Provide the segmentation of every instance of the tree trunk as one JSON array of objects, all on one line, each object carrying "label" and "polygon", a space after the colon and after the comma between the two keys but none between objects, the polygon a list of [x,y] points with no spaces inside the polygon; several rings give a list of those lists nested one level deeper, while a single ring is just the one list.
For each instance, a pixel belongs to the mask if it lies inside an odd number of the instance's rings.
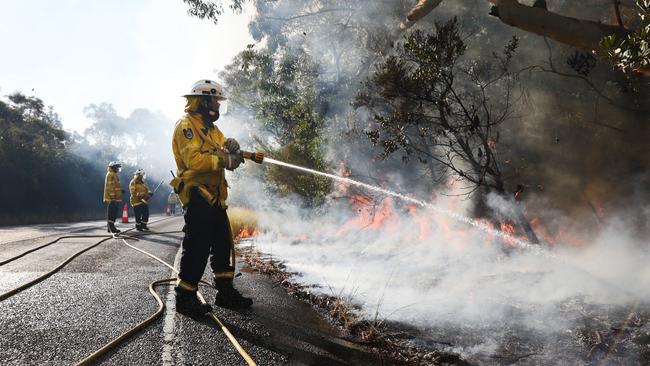
[{"label": "tree trunk", "polygon": [[626,37],[629,31],[622,27],[614,26],[592,21],[566,17],[546,10],[542,8],[526,6],[515,0],[488,0],[498,8],[498,17],[505,23],[512,26],[541,36],[550,38],[562,43],[588,51],[598,50],[601,39],[615,33],[618,37]]},{"label": "tree trunk", "polygon": [[502,190],[497,190],[497,192],[500,196],[504,198],[506,202],[511,202],[513,209],[511,218],[514,222],[524,233],[529,243],[534,244],[540,244],[539,238],[537,236],[528,219],[524,213],[520,203],[514,200],[511,194]]},{"label": "tree trunk", "polygon": [[519,225],[523,230],[528,240],[532,244],[541,244],[529,221],[523,211],[519,203],[515,201],[515,206],[514,210],[515,210],[516,219]]},{"label": "tree trunk", "polygon": [[419,20],[428,14],[442,2],[442,0],[419,0],[417,4],[411,9],[407,15],[406,20],[400,24],[400,29],[404,30],[409,28]]},{"label": "tree trunk", "polygon": [[[631,32],[623,27],[609,25],[598,22],[573,18],[560,15],[541,8],[522,5],[516,0],[487,0],[496,7],[495,15],[504,23],[531,33],[550,38],[559,42],[565,44],[591,52],[599,49],[600,41],[606,36],[616,33],[617,39],[623,39]],[[442,0],[419,0],[407,15],[407,19],[400,24],[400,29],[404,30],[410,27],[416,22],[428,14],[440,4]],[[650,67],[637,70],[645,75],[650,75]]]}]

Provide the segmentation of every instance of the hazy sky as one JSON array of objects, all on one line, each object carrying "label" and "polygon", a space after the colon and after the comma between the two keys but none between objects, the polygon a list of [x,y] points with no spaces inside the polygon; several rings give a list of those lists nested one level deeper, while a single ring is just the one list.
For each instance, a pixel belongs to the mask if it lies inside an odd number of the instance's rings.
[{"label": "hazy sky", "polygon": [[0,0],[0,39],[2,39],[0,63],[0,95],[4,96],[17,90],[41,98],[61,115],[65,128],[81,131],[90,125],[82,112],[87,104],[105,102],[112,103],[120,115],[128,116],[134,108],[146,108],[163,113],[174,120],[181,115],[184,100],[179,96],[187,91],[194,81],[203,78],[216,78],[216,73],[249,43],[253,42],[248,33],[247,26],[250,16],[246,14],[231,14],[228,10],[218,25],[187,16],[183,0],[107,0],[99,1],[77,0],[24,0],[18,1]]}]

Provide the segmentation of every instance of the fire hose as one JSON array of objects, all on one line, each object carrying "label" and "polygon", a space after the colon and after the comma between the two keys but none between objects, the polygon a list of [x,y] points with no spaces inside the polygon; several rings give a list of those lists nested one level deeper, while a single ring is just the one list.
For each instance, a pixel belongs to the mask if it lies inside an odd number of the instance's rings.
[{"label": "fire hose", "polygon": [[[175,278],[153,281],[149,286],[149,291],[155,299],[158,305],[157,311],[152,315],[126,332],[116,338],[78,363],[77,366],[83,366],[88,365],[129,337],[142,329],[161,316],[165,308],[164,304],[155,290],[155,287],[164,283],[173,283],[178,279]],[[249,366],[254,366],[257,364],[254,361],[228,329],[213,312],[207,314],[219,327]],[[152,258],[170,269],[178,275],[178,271],[174,267],[158,257],[128,243],[124,238],[117,236],[116,239],[120,239],[123,244],[139,252]],[[201,293],[197,291],[197,296],[203,305],[207,303]],[[212,285],[202,280],[199,283],[212,287]]]},{"label": "fire hose", "polygon": [[[111,239],[120,239],[127,246],[156,260],[169,268],[176,273],[179,273],[175,268],[156,256],[134,246],[128,243],[125,239],[140,240],[136,237],[123,235],[135,228],[124,231],[118,234],[108,235],[69,235],[61,237],[42,245],[19,254],[0,263],[1,266],[66,238],[83,238],[94,237],[103,239],[75,253],[48,272],[32,280],[4,293],[0,294],[0,302],[46,279],[61,269],[75,258],[89,250]],[[149,286],[149,291],[155,299],[158,305],[157,311],[146,319],[103,346],[81,361],[76,365],[88,365],[95,361],[101,356],[105,354],[126,339],[143,329],[149,324],[161,316],[165,308],[164,304],[156,292],[155,287],[167,283],[175,282],[176,278],[153,281]],[[214,313],[210,312],[209,316],[219,327],[249,366],[255,366],[256,364],[224,324],[219,319]],[[178,233],[178,230],[173,232],[147,233],[143,233],[137,236],[152,235],[166,233]],[[197,291],[197,296],[202,303],[206,304],[205,299],[201,293]],[[212,287],[212,285],[204,281],[200,281],[200,284]],[[230,248],[233,250],[234,257],[234,248]]]},{"label": "fire hose", "polygon": [[240,151],[241,154],[244,159],[247,159],[259,164],[262,164],[264,160],[264,154],[261,152],[255,152],[243,151],[244,150]]}]

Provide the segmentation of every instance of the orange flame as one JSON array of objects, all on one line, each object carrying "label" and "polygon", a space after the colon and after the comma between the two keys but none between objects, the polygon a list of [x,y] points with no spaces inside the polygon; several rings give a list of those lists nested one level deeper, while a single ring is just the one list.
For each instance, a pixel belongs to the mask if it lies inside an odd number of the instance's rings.
[{"label": "orange flame", "polygon": [[[371,196],[352,191],[348,185],[340,185],[340,191],[348,196],[350,207],[356,214],[342,224],[334,234],[337,238],[349,232],[364,231],[400,232],[404,241],[422,241],[432,237],[434,231],[437,238],[448,244],[456,250],[462,251],[468,244],[475,241],[473,231],[461,223],[456,222],[445,215],[413,204],[395,200],[391,197],[377,199]],[[486,237],[481,242],[488,247],[497,243],[514,246],[518,240],[528,241],[525,229],[519,222],[514,222],[505,217],[495,217],[493,221],[485,218],[475,219],[489,229],[499,229],[506,237],[497,237],[488,230],[482,234]],[[561,225],[542,225],[539,218],[535,217],[530,221],[530,226],[542,243],[548,244],[579,245],[586,244],[587,240],[578,238],[578,227],[572,227],[568,228]],[[439,205],[445,206],[451,212],[458,212],[464,209],[460,207],[464,199],[459,196],[445,196],[442,200],[433,192],[430,198],[431,202],[439,201]],[[523,193],[525,189],[523,185],[518,185],[513,192],[515,199],[523,205]],[[338,172],[343,176],[351,176],[351,171],[347,164],[342,163]],[[457,180],[450,178],[445,182],[449,190],[456,191]],[[598,216],[602,218],[606,215],[603,208],[596,208]],[[496,146],[495,141],[490,142]]]},{"label": "orange flame", "polygon": [[259,235],[259,233],[258,229],[254,227],[244,226],[243,225],[235,237],[235,241],[236,240],[247,238],[255,237]]}]

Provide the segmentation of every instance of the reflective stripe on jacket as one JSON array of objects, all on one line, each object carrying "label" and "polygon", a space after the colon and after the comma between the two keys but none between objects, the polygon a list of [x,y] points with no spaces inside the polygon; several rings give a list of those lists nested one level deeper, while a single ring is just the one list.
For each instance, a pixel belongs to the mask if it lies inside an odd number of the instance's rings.
[{"label": "reflective stripe on jacket", "polygon": [[224,152],[223,147],[225,140],[223,133],[213,124],[209,127],[205,127],[200,114],[190,112],[183,116],[176,124],[172,143],[172,147],[177,167],[177,174],[183,183],[178,195],[183,206],[189,203],[189,192],[191,187],[198,187],[204,199],[226,207],[227,191],[227,185],[223,163]]},{"label": "reflective stripe on jacket", "polygon": [[148,204],[148,200],[151,193],[148,187],[144,181],[138,181],[135,177],[129,182],[130,200],[131,206],[135,206],[143,204]]},{"label": "reflective stripe on jacket", "polygon": [[119,176],[111,169],[109,167],[105,178],[104,195],[103,200],[105,204],[111,201],[122,201],[122,188],[120,183]]}]

